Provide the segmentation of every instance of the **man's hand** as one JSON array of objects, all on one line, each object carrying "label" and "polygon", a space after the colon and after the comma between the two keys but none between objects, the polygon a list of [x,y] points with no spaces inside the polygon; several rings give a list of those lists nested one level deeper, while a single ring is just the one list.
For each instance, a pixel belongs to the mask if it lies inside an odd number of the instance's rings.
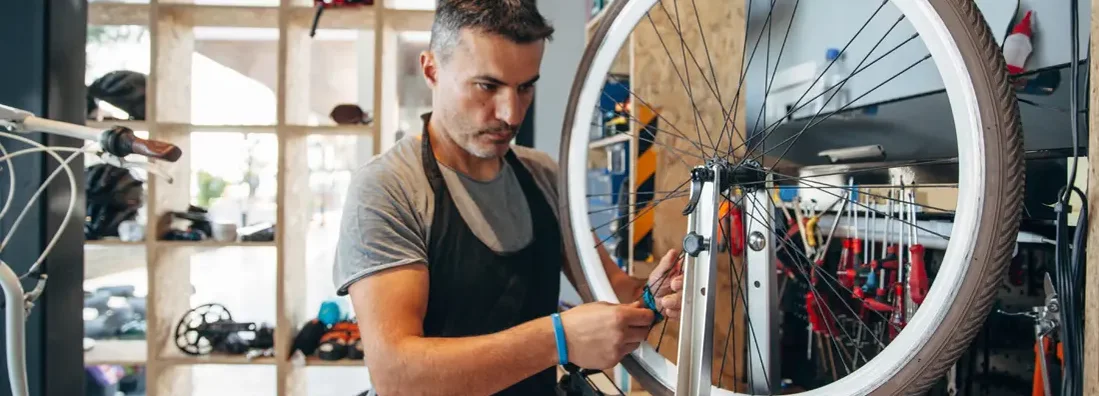
[{"label": "man's hand", "polygon": [[565,334],[569,361],[583,368],[606,370],[613,367],[629,353],[634,350],[647,338],[654,316],[653,312],[638,302],[622,305],[617,305],[604,302],[595,302],[577,306],[562,313],[561,319]]},{"label": "man's hand", "polygon": [[680,315],[683,283],[683,277],[681,265],[682,261],[678,249],[670,249],[662,258],[660,262],[651,273],[647,282],[654,296],[657,310],[667,317],[675,320]]}]

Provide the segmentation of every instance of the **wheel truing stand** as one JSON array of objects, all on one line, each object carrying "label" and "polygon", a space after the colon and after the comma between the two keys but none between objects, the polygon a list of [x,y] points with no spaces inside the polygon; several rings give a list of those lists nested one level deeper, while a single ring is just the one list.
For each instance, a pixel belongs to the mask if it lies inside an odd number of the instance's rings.
[{"label": "wheel truing stand", "polygon": [[777,366],[778,339],[777,286],[772,220],[774,207],[768,192],[772,180],[758,163],[750,160],[734,166],[722,160],[709,160],[706,165],[692,169],[690,201],[682,213],[688,217],[688,231],[683,241],[683,249],[686,254],[678,352],[676,395],[709,395],[711,390],[714,320],[716,296],[717,255],[713,236],[718,234],[717,216],[722,200],[731,196],[734,185],[741,187],[749,249],[746,250],[746,280],[742,285],[748,316],[748,383],[751,393],[772,394],[777,390],[778,379]]}]

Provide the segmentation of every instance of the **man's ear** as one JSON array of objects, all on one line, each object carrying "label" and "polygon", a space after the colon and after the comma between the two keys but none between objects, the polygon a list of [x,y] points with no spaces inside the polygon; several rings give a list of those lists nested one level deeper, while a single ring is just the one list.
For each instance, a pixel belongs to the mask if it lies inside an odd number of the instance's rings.
[{"label": "man's ear", "polygon": [[423,51],[420,56],[420,61],[423,75],[428,86],[432,88],[436,88],[438,67],[434,54],[430,51]]}]

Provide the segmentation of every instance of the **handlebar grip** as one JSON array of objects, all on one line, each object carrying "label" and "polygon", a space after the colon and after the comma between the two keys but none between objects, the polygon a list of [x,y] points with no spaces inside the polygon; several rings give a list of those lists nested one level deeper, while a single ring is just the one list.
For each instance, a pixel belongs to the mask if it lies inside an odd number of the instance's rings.
[{"label": "handlebar grip", "polygon": [[147,140],[135,137],[131,143],[131,149],[133,153],[153,158],[165,160],[171,162],[178,160],[181,156],[182,152],[180,148],[172,144],[153,140]]},{"label": "handlebar grip", "polygon": [[178,147],[169,143],[138,138],[129,128],[117,126],[102,133],[99,140],[102,147],[109,153],[119,157],[123,157],[133,154],[174,162],[182,156],[182,150]]}]

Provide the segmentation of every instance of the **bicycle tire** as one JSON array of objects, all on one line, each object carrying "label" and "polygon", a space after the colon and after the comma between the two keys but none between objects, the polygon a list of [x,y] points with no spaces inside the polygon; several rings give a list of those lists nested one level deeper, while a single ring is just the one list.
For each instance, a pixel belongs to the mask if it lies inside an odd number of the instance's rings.
[{"label": "bicycle tire", "polygon": [[[990,29],[974,2],[967,0],[924,0],[938,15],[960,54],[976,97],[984,149],[985,182],[980,189],[979,219],[975,221],[981,232],[976,235],[968,265],[956,295],[938,327],[889,380],[867,393],[871,394],[906,395],[921,394],[939,380],[970,344],[985,321],[1000,282],[1012,257],[1021,217],[1024,179],[1022,134],[1017,101],[1008,81],[1007,67]],[[577,108],[582,89],[603,40],[628,3],[642,0],[619,0],[610,4],[589,42],[579,64],[566,109],[560,151],[559,192],[564,210],[561,215],[567,262],[565,270],[583,300],[589,302],[595,299],[578,251],[577,236],[586,237],[588,230],[574,230],[569,214],[578,209],[569,199],[570,182],[567,168],[576,117],[584,117]],[[627,355],[622,363],[647,391],[655,395],[673,393],[650,375],[633,355]]]}]

